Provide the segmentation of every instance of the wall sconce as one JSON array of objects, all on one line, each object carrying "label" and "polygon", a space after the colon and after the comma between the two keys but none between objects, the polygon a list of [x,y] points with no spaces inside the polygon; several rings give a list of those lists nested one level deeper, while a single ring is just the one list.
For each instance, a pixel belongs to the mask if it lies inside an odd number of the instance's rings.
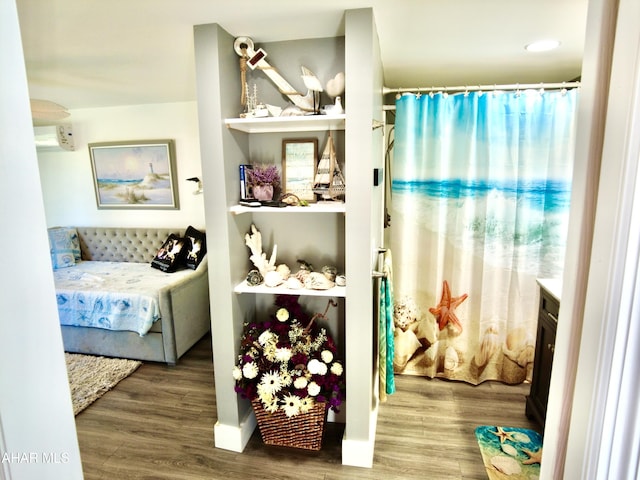
[{"label": "wall sconce", "polygon": [[200,177],[192,177],[187,179],[187,181],[191,181],[197,183],[197,189],[191,193],[195,195],[202,194],[203,192],[203,188],[202,181],[198,178]]}]

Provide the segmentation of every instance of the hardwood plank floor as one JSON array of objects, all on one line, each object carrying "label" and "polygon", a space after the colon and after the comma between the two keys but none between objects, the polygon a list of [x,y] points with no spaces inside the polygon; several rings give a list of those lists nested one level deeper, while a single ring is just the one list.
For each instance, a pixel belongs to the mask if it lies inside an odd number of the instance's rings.
[{"label": "hardwood plank floor", "polygon": [[265,446],[256,431],[242,454],[213,448],[213,427],[216,421],[216,408],[210,337],[208,335],[193,347],[175,367],[152,363],[146,363],[75,418],[85,477],[89,480],[139,479],[168,480],[219,479],[235,480],[258,479],[311,479],[326,480],[349,479],[431,479],[487,479],[474,434],[477,425],[499,425],[538,429],[524,415],[525,399],[530,385],[507,386],[497,382],[490,382],[477,386],[443,380],[406,376],[396,376],[397,393],[380,406],[373,469],[342,466],[340,442],[343,432],[341,424],[328,424],[323,450],[319,452]]}]

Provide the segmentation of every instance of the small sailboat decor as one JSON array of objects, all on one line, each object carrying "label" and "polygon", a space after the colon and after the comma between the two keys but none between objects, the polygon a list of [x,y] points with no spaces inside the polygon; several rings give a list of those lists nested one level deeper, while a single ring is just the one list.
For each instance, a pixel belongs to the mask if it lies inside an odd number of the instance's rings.
[{"label": "small sailboat decor", "polygon": [[323,153],[319,161],[314,181],[313,192],[318,195],[325,201],[342,201],[341,197],[344,197],[346,188],[345,180],[338,163],[336,157],[335,149],[331,133],[329,131],[329,136]]}]

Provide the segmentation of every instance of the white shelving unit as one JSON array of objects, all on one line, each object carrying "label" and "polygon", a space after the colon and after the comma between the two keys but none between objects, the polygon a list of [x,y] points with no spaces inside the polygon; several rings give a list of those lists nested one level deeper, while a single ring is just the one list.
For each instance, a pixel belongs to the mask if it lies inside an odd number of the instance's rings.
[{"label": "white shelving unit", "polygon": [[251,286],[246,283],[246,281],[244,281],[234,287],[234,292],[241,294],[245,293],[254,294],[263,294],[276,295],[280,294],[308,296],[325,297],[331,297],[346,298],[346,287],[336,286],[327,290],[291,289],[284,287],[268,287],[264,285],[255,286]]},{"label": "white shelving unit", "polygon": [[[313,303],[324,301],[322,297],[336,297],[340,304],[336,312],[341,333],[340,344],[345,355],[346,402],[343,408],[345,428],[342,444],[342,464],[363,467],[372,467],[378,404],[376,377],[377,327],[375,287],[371,272],[377,268],[378,252],[383,236],[383,189],[373,185],[373,168],[382,169],[384,156],[383,129],[373,129],[371,125],[382,120],[382,67],[372,8],[345,11],[345,35],[336,39],[307,39],[290,43],[294,52],[302,42],[309,45],[318,61],[335,55],[337,44],[344,48],[344,57],[346,114],[337,116],[321,115],[297,117],[240,119],[238,115],[240,88],[238,58],[233,49],[235,37],[216,24],[196,26],[194,31],[199,121],[208,253],[217,422],[214,429],[215,447],[242,452],[256,427],[256,420],[249,403],[235,392],[231,373],[236,362],[243,323],[256,316],[267,298],[280,293],[300,295]],[[342,130],[336,137],[344,154],[346,197],[345,203],[317,203],[304,207],[248,207],[239,205],[238,166],[257,155],[265,155],[279,162],[281,140],[287,136],[323,136],[324,132]],[[247,286],[245,280],[250,264],[244,238],[253,223],[261,230],[265,250],[278,243],[278,257],[285,252],[316,262],[334,262],[347,278],[347,286],[321,291]],[[308,58],[308,50],[300,56]]]},{"label": "white shelving unit", "polygon": [[234,205],[229,209],[232,214],[237,215],[248,213],[264,213],[279,214],[302,213],[308,214],[331,213],[346,213],[346,207],[345,203],[335,202],[320,203],[312,203],[307,206],[268,207],[263,206],[259,207],[252,207],[240,205]]},{"label": "white shelving unit", "polygon": [[293,132],[309,132],[329,130],[344,130],[345,126],[346,114],[339,115],[314,115],[282,117],[244,118],[230,118],[225,120],[225,124],[229,128],[249,133]]}]

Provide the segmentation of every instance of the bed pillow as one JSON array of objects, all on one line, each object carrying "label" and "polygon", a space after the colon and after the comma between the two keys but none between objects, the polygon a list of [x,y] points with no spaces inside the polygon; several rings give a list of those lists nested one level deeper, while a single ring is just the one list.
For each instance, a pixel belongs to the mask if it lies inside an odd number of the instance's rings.
[{"label": "bed pillow", "polygon": [[179,268],[184,266],[184,259],[186,252],[185,243],[185,239],[174,234],[170,234],[156,254],[155,258],[151,261],[151,266],[165,272],[174,272]]},{"label": "bed pillow", "polygon": [[48,229],[48,236],[53,267],[55,269],[73,266],[81,257],[79,240],[77,232],[75,228],[65,227],[53,227]]},{"label": "bed pillow", "polygon": [[191,226],[186,229],[185,236],[185,244],[186,250],[185,261],[186,267],[195,270],[201,262],[206,253],[206,234],[198,230]]}]

